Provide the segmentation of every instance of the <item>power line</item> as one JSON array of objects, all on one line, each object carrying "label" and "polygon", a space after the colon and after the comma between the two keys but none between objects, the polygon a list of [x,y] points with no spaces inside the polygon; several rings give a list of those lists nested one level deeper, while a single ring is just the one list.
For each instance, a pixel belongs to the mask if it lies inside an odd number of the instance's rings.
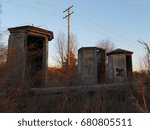
[{"label": "power line", "polygon": [[[90,16],[90,18],[83,15],[82,14],[80,18],[88,19],[87,22],[90,22],[90,26],[91,28],[95,26],[91,26],[94,25],[96,26],[96,30],[101,32],[103,29],[103,32],[107,32],[108,35],[108,33],[112,34],[117,37],[125,41],[129,41],[128,42],[130,45],[131,46],[135,48],[136,47],[137,49],[137,46],[133,46],[135,45],[131,44],[132,41],[132,43],[136,42],[129,39],[122,35],[112,31],[111,30],[107,31],[109,29],[107,29],[102,26],[100,28],[100,25],[96,23],[93,19],[92,20]],[[62,16],[57,13],[52,13],[51,11],[51,13],[40,8],[36,8],[32,6],[26,5],[28,6],[25,6],[26,4],[22,2],[18,2],[18,1],[13,2],[12,1],[9,0],[4,2],[8,2],[10,4],[9,2],[11,2],[13,3],[12,4],[16,6],[25,8],[35,11],[36,10],[38,10],[38,12],[36,11],[36,13],[42,13],[46,14],[61,17],[59,16]],[[79,12],[78,14],[80,15]],[[92,23],[94,24],[91,24]]]},{"label": "power line", "polygon": [[107,31],[108,29],[105,28],[101,26],[92,19],[83,15],[81,15],[79,13],[78,11],[78,16],[79,14],[80,16],[80,18],[85,19],[86,19],[87,22],[90,22],[90,28],[91,26],[91,25],[95,25],[96,29],[96,30],[102,32],[100,31],[107,32],[108,35],[108,33],[112,34],[120,39],[125,40],[123,41],[127,41],[126,44],[128,43],[129,45],[135,48],[138,48],[139,50],[138,46],[136,46],[132,44],[131,45],[131,41],[133,43],[137,42],[135,41],[137,40],[133,41],[131,40],[122,35],[112,31],[111,30]]},{"label": "power line", "polygon": [[[5,2],[5,3],[16,6],[22,8],[22,7],[26,9],[29,9],[37,13],[39,13],[51,15],[57,17],[61,17],[61,14],[56,13],[52,12],[47,11],[49,10],[46,11],[45,9],[39,8],[29,5],[26,4],[22,2],[14,1],[10,0],[12,1],[8,0],[3,2]],[[39,12],[37,12],[37,11],[38,11]]]},{"label": "power line", "polygon": [[52,3],[50,3],[47,1],[39,0],[35,0],[41,4],[48,6],[52,5],[51,6],[51,8],[55,8],[56,10],[56,7],[60,9],[65,7],[63,6],[65,5],[60,6],[57,2],[57,4],[54,4],[51,0],[50,2]]}]

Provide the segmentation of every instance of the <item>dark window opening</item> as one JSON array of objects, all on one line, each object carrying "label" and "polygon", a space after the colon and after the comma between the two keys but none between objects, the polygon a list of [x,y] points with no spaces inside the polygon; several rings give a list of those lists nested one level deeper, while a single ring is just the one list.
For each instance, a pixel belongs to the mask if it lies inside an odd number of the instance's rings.
[{"label": "dark window opening", "polygon": [[106,82],[105,81],[105,61],[104,56],[102,52],[98,51],[97,54],[97,82],[98,84]]},{"label": "dark window opening", "polygon": [[116,68],[116,75],[119,76],[124,76],[124,69],[122,68]]},{"label": "dark window opening", "polygon": [[130,80],[132,77],[132,61],[131,56],[126,56],[126,61],[127,75]]},{"label": "dark window opening", "polygon": [[34,87],[40,87],[42,84],[42,76],[43,62],[43,58],[44,38],[33,36],[28,36],[27,40],[27,44],[26,59],[26,78],[31,87],[33,86]]}]

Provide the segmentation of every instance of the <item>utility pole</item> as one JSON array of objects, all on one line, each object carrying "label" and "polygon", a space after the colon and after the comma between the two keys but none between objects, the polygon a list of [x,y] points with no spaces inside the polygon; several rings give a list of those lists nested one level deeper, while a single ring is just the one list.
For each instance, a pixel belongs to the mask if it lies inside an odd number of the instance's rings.
[{"label": "utility pole", "polygon": [[65,10],[64,9],[63,13],[68,12],[68,14],[64,17],[63,18],[63,19],[67,18],[68,22],[68,40],[67,53],[67,63],[69,68],[70,64],[70,17],[72,13],[73,15],[73,12],[70,13],[70,9],[74,6],[73,5],[71,6]]}]

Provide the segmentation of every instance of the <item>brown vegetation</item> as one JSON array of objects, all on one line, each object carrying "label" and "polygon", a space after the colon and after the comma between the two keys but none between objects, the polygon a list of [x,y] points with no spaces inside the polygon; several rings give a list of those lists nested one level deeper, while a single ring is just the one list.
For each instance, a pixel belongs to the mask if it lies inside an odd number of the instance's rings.
[{"label": "brown vegetation", "polygon": [[144,89],[140,90],[140,85],[136,82],[132,82],[134,83],[122,83],[102,85],[79,86],[69,87],[55,87],[36,89],[38,88],[28,89],[25,87],[19,86],[16,88],[0,96],[0,112],[149,112],[150,108],[149,100],[150,101],[149,95],[150,89],[146,88],[143,84]]},{"label": "brown vegetation", "polygon": [[78,84],[77,77],[77,67],[76,65],[74,66],[69,67],[71,68],[67,68],[65,65],[63,68],[49,67],[48,70],[48,87],[55,87],[53,86],[57,87],[60,86],[58,87],[63,86],[73,86]]},{"label": "brown vegetation", "polygon": [[[0,62],[0,85],[1,89],[0,94],[0,112],[150,112],[150,99],[149,95],[150,91],[150,86],[148,85],[150,80],[146,73],[142,72],[138,72],[134,73],[134,82],[124,83],[107,84],[99,85],[93,85],[79,86],[77,78],[77,70],[76,59],[74,53],[71,53],[71,66],[68,67],[66,63],[68,61],[63,61],[63,65],[59,68],[48,68],[48,84],[47,88],[27,88],[25,85],[21,84],[10,89],[2,89],[2,88],[7,88],[7,74],[8,72],[6,66],[6,62]],[[7,56],[3,52],[2,56]]]}]

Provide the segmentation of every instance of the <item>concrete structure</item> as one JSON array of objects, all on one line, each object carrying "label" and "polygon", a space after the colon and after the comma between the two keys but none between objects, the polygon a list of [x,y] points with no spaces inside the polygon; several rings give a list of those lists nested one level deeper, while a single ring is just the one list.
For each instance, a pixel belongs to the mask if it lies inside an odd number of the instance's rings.
[{"label": "concrete structure", "polygon": [[47,78],[48,58],[48,41],[52,40],[53,38],[53,32],[43,29],[32,26],[22,26],[20,27],[10,28],[8,29],[10,32],[8,48],[8,58],[7,60],[8,64],[9,80],[10,85],[17,85],[21,83],[22,83],[30,87],[41,87],[46,86],[47,82]]},{"label": "concrete structure", "polygon": [[111,52],[107,53],[108,59],[108,76],[109,82],[122,82],[128,79],[131,80],[132,78],[132,56],[133,52],[121,49],[117,49]]},{"label": "concrete structure", "polygon": [[79,80],[80,80],[82,84],[97,84],[104,83],[105,79],[105,51],[102,49],[95,47],[83,47],[78,50],[78,74]]}]

